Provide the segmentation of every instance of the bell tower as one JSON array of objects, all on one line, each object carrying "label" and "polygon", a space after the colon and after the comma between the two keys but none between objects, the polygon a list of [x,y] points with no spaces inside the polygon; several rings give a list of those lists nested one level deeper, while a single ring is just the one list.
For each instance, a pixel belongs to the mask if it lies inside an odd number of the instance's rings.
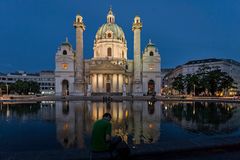
[{"label": "bell tower", "polygon": [[85,30],[85,26],[83,22],[83,17],[79,15],[77,15],[75,21],[73,25],[75,27],[76,31],[76,46],[75,63],[75,79],[74,86],[75,90],[74,94],[77,95],[84,95],[85,90],[84,73],[84,66],[83,61],[84,63],[83,52],[83,33]]},{"label": "bell tower", "polygon": [[136,16],[133,23],[132,30],[134,33],[134,71],[133,88],[133,95],[139,96],[143,95],[142,86],[142,81],[141,74],[142,70],[141,57],[141,33],[142,25],[141,20],[139,16]]}]

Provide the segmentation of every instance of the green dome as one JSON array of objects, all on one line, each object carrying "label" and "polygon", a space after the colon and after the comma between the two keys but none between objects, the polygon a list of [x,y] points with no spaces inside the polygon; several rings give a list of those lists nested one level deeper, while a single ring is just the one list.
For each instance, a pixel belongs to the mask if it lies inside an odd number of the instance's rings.
[{"label": "green dome", "polygon": [[[96,34],[96,40],[100,39],[104,39],[109,38],[121,40],[124,42],[125,42],[125,36],[123,31],[121,27],[114,23],[105,23],[107,24],[103,24],[98,30]],[[108,33],[112,33],[111,36],[108,36]]]}]

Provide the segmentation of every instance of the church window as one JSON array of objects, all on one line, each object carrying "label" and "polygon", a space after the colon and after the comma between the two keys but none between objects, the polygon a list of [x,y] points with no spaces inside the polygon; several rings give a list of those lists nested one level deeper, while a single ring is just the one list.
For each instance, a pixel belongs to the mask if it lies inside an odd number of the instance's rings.
[{"label": "church window", "polygon": [[154,54],[152,51],[148,54],[151,56],[155,55]]},{"label": "church window", "polygon": [[155,65],[153,64],[149,64],[148,68],[149,66],[149,70],[154,70],[155,69]]},{"label": "church window", "polygon": [[65,49],[63,52],[63,55],[67,55],[67,51]]},{"label": "church window", "polygon": [[68,68],[68,64],[67,63],[63,63],[62,65],[62,69],[67,70]]},{"label": "church window", "polygon": [[111,33],[108,33],[108,38],[111,38]]},{"label": "church window", "polygon": [[110,48],[107,49],[107,54],[108,56],[112,56],[112,49]]},{"label": "church window", "polygon": [[122,50],[122,58],[124,58],[124,52]]}]

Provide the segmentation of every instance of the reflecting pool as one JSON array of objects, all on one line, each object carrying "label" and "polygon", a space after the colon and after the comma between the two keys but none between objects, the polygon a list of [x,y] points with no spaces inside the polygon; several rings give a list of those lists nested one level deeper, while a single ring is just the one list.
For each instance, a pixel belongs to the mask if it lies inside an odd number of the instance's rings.
[{"label": "reflecting pool", "polygon": [[199,141],[206,141],[211,138],[222,137],[240,136],[239,127],[240,129],[240,113],[239,104],[233,103],[224,103],[190,102],[186,103],[182,102],[173,102],[129,101],[105,103],[101,102],[79,101],[51,102],[47,102],[28,104],[0,104],[0,151],[17,151],[40,150],[58,150],[75,148],[82,149],[88,149],[90,143],[92,126],[95,121],[102,118],[102,115],[106,112],[112,113],[112,134],[121,136],[130,146],[144,145],[153,143],[158,144],[169,142],[183,143],[190,139],[199,139]]}]

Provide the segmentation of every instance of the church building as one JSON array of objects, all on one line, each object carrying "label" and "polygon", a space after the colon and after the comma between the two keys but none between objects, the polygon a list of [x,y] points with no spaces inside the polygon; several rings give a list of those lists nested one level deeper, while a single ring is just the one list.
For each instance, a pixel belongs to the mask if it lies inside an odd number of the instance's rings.
[{"label": "church building", "polygon": [[89,59],[84,59],[83,47],[83,33],[85,30],[85,25],[83,21],[83,17],[77,14],[74,24],[73,24],[76,30],[76,47],[75,51],[67,40],[60,45],[55,57],[55,92],[57,96],[75,95],[82,96],[99,95],[103,95],[107,94],[112,95],[133,95],[138,96],[145,95],[160,94],[161,84],[161,70],[160,66],[161,60],[157,49],[153,43],[150,40],[141,54],[141,37],[142,23],[139,16],[135,17],[132,25],[132,29],[134,37],[134,45],[133,49],[134,59],[132,60],[127,59],[128,51],[127,43],[124,32],[120,26],[116,24],[114,15],[111,8],[110,9],[107,15],[107,22],[100,27],[97,32],[94,40],[93,53],[93,58]]}]

